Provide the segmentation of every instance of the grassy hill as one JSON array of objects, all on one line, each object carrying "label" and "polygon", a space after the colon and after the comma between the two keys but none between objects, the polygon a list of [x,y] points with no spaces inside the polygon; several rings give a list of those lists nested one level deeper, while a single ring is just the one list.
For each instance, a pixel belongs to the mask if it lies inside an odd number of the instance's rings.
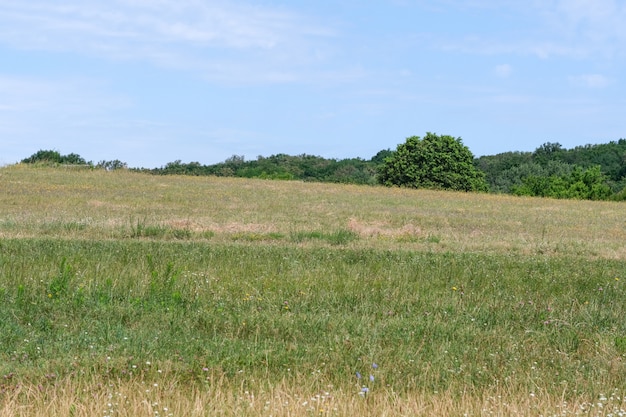
[{"label": "grassy hill", "polygon": [[626,407],[626,326],[625,317],[626,253],[623,203],[572,201],[359,186],[205,177],[152,176],[133,172],[17,166],[0,169],[0,413],[6,415],[177,415],[271,415],[276,416],[351,415],[620,415]]}]

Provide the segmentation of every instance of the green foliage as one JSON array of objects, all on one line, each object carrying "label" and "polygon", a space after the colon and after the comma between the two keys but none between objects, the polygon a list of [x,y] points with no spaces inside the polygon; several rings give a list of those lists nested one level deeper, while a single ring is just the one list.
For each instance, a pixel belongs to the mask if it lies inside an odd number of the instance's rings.
[{"label": "green foliage", "polygon": [[98,168],[104,169],[108,171],[110,171],[120,169],[127,169],[128,165],[125,163],[121,161],[116,159],[116,160],[105,161],[105,160],[100,161],[96,166]]},{"label": "green foliage", "polygon": [[391,157],[394,153],[395,152],[390,149],[385,149],[387,150],[382,150],[378,152],[375,156],[371,158],[371,161],[377,165],[385,164],[384,163],[386,158]]},{"label": "green foliage", "polygon": [[67,155],[61,155],[58,151],[52,150],[40,150],[29,157],[22,160],[21,163],[28,163],[32,164],[36,163],[49,164],[82,165],[88,165],[88,162],[77,154],[71,153]]},{"label": "green foliage", "polygon": [[[604,180],[605,185],[610,187],[612,195],[607,196],[605,186],[593,193],[593,199],[600,195],[604,199],[624,200],[626,183],[626,138],[604,144],[578,146],[572,149],[565,149],[558,143],[547,142],[539,147],[533,152],[511,152],[490,156],[482,156],[475,161],[477,167],[485,173],[490,191],[501,193],[523,192],[529,195],[581,195],[581,192],[571,192],[562,190],[564,185],[555,184],[556,179],[562,179],[570,176],[576,167],[585,170],[599,165],[601,174],[607,176]],[[540,190],[543,186],[560,189],[556,191],[550,189]]]},{"label": "green foliage", "polygon": [[61,159],[62,159],[61,155],[58,151],[50,150],[40,150],[29,157],[22,160],[21,163],[61,163]]},{"label": "green foliage", "polygon": [[585,168],[597,165],[601,167],[601,172],[608,176],[611,181],[619,181],[626,177],[626,139],[621,139],[616,142],[612,141],[606,144],[587,145],[579,146],[569,150],[564,150],[559,156],[560,159],[569,164],[577,165]]},{"label": "green foliage", "polygon": [[498,193],[512,193],[514,188],[522,186],[526,177],[534,177],[569,176],[575,166],[559,161],[550,161],[543,165],[536,162],[528,162],[513,166],[499,173],[492,181],[490,191]]},{"label": "green foliage", "polygon": [[545,164],[550,161],[554,161],[559,159],[563,155],[564,150],[561,144],[557,142],[557,143],[546,142],[535,150],[533,154],[533,161],[541,164]]},{"label": "green foliage", "polygon": [[560,175],[542,176],[530,175],[523,178],[522,185],[513,187],[513,193],[517,195],[537,196],[544,197],[577,199],[596,200],[604,200],[609,198],[612,193],[610,188],[606,183],[606,177],[601,172],[599,166],[583,169],[575,165],[569,174]]},{"label": "green foliage", "polygon": [[61,162],[62,164],[75,165],[86,165],[88,164],[86,160],[79,155],[74,153],[71,153],[67,155],[63,155],[61,158]]},{"label": "green foliage", "polygon": [[440,136],[429,132],[423,139],[416,136],[409,137],[404,144],[398,145],[396,152],[391,156],[385,159],[385,163],[379,168],[379,183],[389,186],[401,186],[415,188],[447,189],[461,191],[486,191],[487,187],[483,173],[476,168],[473,163],[473,156],[469,149],[463,145],[461,139],[446,135]]},{"label": "green foliage", "polygon": [[514,170],[523,165],[532,163],[532,153],[528,152],[507,152],[499,154],[479,157],[474,162],[478,169],[485,173],[485,178],[489,186],[491,192],[496,192],[509,193],[511,185],[521,181],[521,176],[512,170]]},{"label": "green foliage", "polygon": [[358,158],[336,160],[305,154],[294,156],[283,154],[278,154],[267,157],[259,156],[256,160],[248,161],[242,156],[234,155],[223,162],[213,165],[203,165],[198,162],[184,163],[179,160],[169,163],[165,167],[151,170],[152,174],[169,175],[208,175],[279,180],[293,180],[340,183],[369,184],[375,184],[376,163]]}]

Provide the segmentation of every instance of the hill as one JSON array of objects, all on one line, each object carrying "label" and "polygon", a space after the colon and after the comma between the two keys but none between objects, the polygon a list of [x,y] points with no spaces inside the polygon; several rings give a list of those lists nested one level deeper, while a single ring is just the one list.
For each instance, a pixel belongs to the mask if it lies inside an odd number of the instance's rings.
[{"label": "hill", "polygon": [[0,415],[109,415],[261,415],[288,416],[327,415],[548,415],[567,414],[617,415],[624,412],[626,336],[625,313],[626,252],[621,203],[547,199],[364,186],[232,178],[151,175],[123,170],[70,169],[22,165],[0,168],[0,375]]},{"label": "hill", "polygon": [[[474,165],[485,174],[490,192],[545,197],[599,200],[626,200],[626,140],[622,139],[604,144],[579,146],[569,150],[556,143],[545,143],[533,152],[508,152],[496,155],[474,158]],[[370,159],[352,158],[339,160],[304,154],[295,156],[279,154],[266,157],[260,156],[255,160],[245,160],[244,156],[234,155],[223,162],[211,165],[204,165],[199,162],[185,163],[179,160],[171,162],[160,168],[132,168],[132,170],[159,175],[182,175],[250,178],[375,185],[380,182],[380,169],[386,158],[396,152],[388,149],[379,152]],[[127,169],[127,164],[118,160],[111,161],[87,162],[77,154],[61,155],[58,151],[41,150],[21,162],[31,164],[57,164],[84,165],[108,170]]]}]

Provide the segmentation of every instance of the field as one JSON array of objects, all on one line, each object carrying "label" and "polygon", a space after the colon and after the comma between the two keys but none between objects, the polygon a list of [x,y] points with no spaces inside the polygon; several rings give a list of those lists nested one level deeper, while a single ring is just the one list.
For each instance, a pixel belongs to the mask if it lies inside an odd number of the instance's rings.
[{"label": "field", "polygon": [[205,177],[152,176],[130,172],[20,166],[0,168],[0,416],[414,416],[418,415],[489,416],[626,416],[626,207],[623,203],[571,201],[374,187]]}]

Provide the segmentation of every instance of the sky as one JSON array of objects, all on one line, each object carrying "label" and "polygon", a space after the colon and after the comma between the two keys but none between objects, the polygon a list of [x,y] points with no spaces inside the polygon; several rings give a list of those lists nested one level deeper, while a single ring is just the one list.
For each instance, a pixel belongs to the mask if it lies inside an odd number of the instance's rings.
[{"label": "sky", "polygon": [[88,161],[120,160],[132,167],[156,168],[177,160],[213,165],[237,154],[250,160],[279,153],[316,155],[328,158],[370,158],[382,149],[394,149],[408,137],[429,132],[459,137],[476,157],[511,151],[532,151],[546,142],[558,142],[566,148],[626,139],[626,0],[230,0],[0,0],[0,165],[15,163],[42,149],[79,154]]}]

